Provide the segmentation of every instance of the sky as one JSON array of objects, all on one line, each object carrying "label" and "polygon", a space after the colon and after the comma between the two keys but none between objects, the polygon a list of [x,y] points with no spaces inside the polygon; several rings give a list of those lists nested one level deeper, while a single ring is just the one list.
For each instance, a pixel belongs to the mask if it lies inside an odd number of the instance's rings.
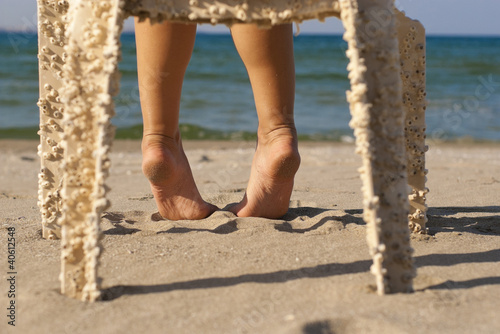
[{"label": "sky", "polygon": [[[428,35],[489,35],[500,36],[500,0],[396,0],[396,5],[400,10],[404,10],[409,17],[417,19],[422,22],[426,29]],[[21,31],[36,30],[36,0],[0,0],[0,30],[14,30]],[[342,24],[337,18],[329,18],[324,24],[315,20],[307,21],[300,25],[301,34],[312,33],[329,33],[338,34],[343,32]],[[229,30],[223,25],[214,27],[207,25],[201,25],[197,31],[203,32],[224,33]],[[129,17],[125,24],[125,31],[133,31],[133,21]]]}]

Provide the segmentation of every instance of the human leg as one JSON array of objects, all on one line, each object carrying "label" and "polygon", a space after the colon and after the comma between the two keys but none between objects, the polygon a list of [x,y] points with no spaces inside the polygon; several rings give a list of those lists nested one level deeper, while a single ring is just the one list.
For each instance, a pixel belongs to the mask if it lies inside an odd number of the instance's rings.
[{"label": "human leg", "polygon": [[152,191],[160,214],[164,217],[172,220],[189,219],[202,219],[214,212],[217,208],[203,200],[195,184],[189,164],[183,149],[178,124],[181,93],[184,75],[191,56],[194,44],[196,31],[196,25],[179,24],[167,22],[151,25],[148,21],[139,23],[136,18],[135,24],[139,86],[144,126],[142,146],[143,157],[142,170],[150,182]]},{"label": "human leg", "polygon": [[293,188],[293,180],[300,163],[300,158],[297,145],[297,135],[295,127],[293,114],[295,87],[295,75],[293,51],[293,37],[291,24],[275,26],[268,30],[259,29],[254,25],[244,25],[240,24],[232,26],[231,31],[235,45],[246,67],[252,87],[259,121],[257,146],[253,161],[249,182],[245,195],[242,201],[229,209],[239,216],[256,216],[270,218],[279,218],[287,212],[290,198]]}]

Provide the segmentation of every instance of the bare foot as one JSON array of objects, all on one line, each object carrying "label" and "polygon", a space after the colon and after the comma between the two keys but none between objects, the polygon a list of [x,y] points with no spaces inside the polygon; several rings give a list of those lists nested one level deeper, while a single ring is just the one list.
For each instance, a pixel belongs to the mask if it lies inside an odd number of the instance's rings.
[{"label": "bare foot", "polygon": [[181,144],[180,137],[174,139],[166,136],[158,135],[145,135],[142,142],[142,149],[143,157],[142,168],[143,172],[150,182],[151,187],[160,215],[165,218],[172,220],[195,219],[202,219],[207,217],[217,210],[217,207],[204,201],[201,196],[195,184],[191,170],[188,161]]},{"label": "bare foot", "polygon": [[261,217],[274,219],[281,217],[286,214],[289,206],[289,202],[293,188],[294,178],[300,164],[300,156],[298,150],[296,132],[294,128],[279,128],[263,135],[259,134],[257,148],[253,159],[250,177],[245,196],[241,202],[228,209],[240,217]]}]

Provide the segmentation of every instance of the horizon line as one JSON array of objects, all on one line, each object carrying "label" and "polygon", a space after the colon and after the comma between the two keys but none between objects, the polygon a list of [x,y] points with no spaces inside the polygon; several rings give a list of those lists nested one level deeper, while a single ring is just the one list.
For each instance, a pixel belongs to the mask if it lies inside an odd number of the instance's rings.
[{"label": "horizon line", "polygon": [[[425,37],[480,37],[493,38],[497,37],[500,38],[500,34],[492,34],[466,33],[427,33]],[[295,37],[303,35],[312,36],[322,35],[323,36],[341,36],[344,34],[341,32],[323,32],[319,31],[315,32],[305,32],[301,32],[301,33],[297,35],[294,34]],[[0,28],[0,33],[23,34],[37,34],[37,30],[26,30],[16,29]],[[230,35],[230,32],[212,31],[214,32],[206,31],[197,31],[197,34],[206,35]],[[122,31],[122,34],[135,34],[135,30],[127,30]]]}]

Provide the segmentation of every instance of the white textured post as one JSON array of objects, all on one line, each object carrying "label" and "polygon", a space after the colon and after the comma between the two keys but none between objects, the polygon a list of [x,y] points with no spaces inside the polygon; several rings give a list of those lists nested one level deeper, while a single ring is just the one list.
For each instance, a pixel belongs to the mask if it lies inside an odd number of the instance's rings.
[{"label": "white textured post", "polygon": [[372,272],[376,277],[378,294],[412,291],[412,280],[415,275],[409,242],[408,216],[409,210],[405,147],[403,126],[404,122],[404,111],[401,97],[402,93],[398,47],[393,0],[340,0],[341,8],[341,17],[346,30],[344,37],[349,46],[347,53],[350,60],[348,67],[351,84],[351,91],[347,93],[352,115],[351,125],[356,135],[356,151],[362,156],[363,166],[360,170],[363,185],[364,207],[364,218],[367,223],[367,238],[370,251],[373,258]]},{"label": "white textured post", "polygon": [[38,0],[38,47],[39,69],[39,97],[38,105],[40,109],[40,143],[38,151],[41,161],[41,169],[39,177],[38,205],[41,211],[42,221],[42,234],[44,238],[52,239],[60,238],[61,233],[60,229],[62,173],[60,169],[63,155],[63,150],[61,143],[63,134],[61,123],[64,111],[60,98],[62,83],[63,66],[65,59],[63,48],[65,44],[65,32],[66,26],[62,18],[67,13],[68,1],[46,0]]},{"label": "white textured post", "polygon": [[426,72],[425,29],[418,21],[410,19],[398,10],[397,17],[399,26],[398,35],[400,55],[401,75],[403,86],[403,102],[406,114],[405,125],[405,134],[407,157],[408,182],[412,189],[409,199],[410,203],[409,226],[412,231],[418,233],[426,233],[427,212],[426,195],[429,191],[426,186],[425,152],[429,149],[425,144],[426,131],[425,112],[427,104],[426,97]]},{"label": "white textured post", "polygon": [[93,1],[82,0],[71,2],[68,15],[67,44],[65,49],[67,60],[63,70],[64,88],[62,95],[65,111],[63,124],[64,132],[64,180],[62,192],[63,204],[61,224],[62,228],[62,270],[61,275],[62,293],[73,298],[92,301],[97,300],[100,294],[97,267],[101,250],[100,241],[100,220],[102,212],[110,205],[105,197],[107,190],[105,182],[110,164],[108,154],[114,133],[110,120],[114,113],[113,97],[118,91],[119,81],[117,67],[120,56],[119,38],[124,18],[122,9],[123,1],[107,0]]}]

